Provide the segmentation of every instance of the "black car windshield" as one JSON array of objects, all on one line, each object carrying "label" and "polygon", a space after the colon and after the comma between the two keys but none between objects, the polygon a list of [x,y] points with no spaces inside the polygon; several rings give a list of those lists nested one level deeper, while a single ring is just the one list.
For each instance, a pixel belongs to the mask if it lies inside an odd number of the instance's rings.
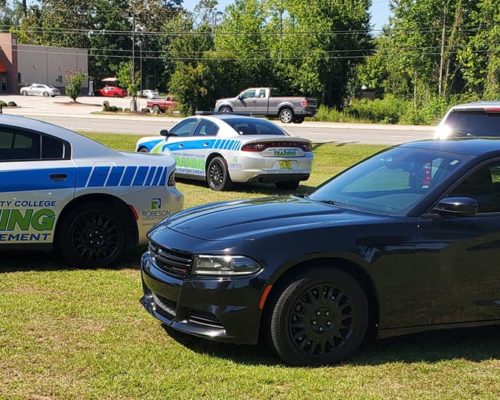
[{"label": "black car windshield", "polygon": [[329,203],[374,213],[390,215],[405,215],[431,190],[448,177],[469,159],[466,156],[430,150],[426,150],[406,147],[392,149],[376,155],[355,166],[321,186],[308,197],[312,200]]},{"label": "black car windshield", "polygon": [[285,136],[286,134],[281,128],[272,123],[268,121],[263,119],[241,118],[228,118],[223,120],[228,124],[240,135],[278,135]]}]

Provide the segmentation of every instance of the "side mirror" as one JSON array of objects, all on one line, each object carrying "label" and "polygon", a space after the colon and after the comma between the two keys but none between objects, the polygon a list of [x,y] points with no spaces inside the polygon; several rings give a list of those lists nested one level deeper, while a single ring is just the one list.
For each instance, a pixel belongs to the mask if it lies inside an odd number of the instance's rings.
[{"label": "side mirror", "polygon": [[160,135],[166,137],[170,136],[168,129],[163,129],[160,131]]},{"label": "side mirror", "polygon": [[449,197],[441,200],[434,209],[434,211],[441,215],[469,216],[475,216],[478,210],[478,205],[477,201],[471,198],[465,197]]},{"label": "side mirror", "polygon": [[241,101],[245,100],[244,99],[244,98],[243,94],[240,94],[236,97]]}]

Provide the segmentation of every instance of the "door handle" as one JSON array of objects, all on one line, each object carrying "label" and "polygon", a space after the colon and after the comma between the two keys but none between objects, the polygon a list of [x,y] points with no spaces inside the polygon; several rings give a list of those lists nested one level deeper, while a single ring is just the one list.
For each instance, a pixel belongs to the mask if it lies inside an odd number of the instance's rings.
[{"label": "door handle", "polygon": [[63,173],[57,174],[58,173],[54,174],[50,174],[49,177],[51,180],[55,182],[64,181],[67,179],[68,175]]}]

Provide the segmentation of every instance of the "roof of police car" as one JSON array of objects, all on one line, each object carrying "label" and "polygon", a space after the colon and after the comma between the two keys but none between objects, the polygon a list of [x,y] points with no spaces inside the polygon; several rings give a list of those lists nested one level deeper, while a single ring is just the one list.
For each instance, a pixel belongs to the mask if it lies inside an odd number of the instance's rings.
[{"label": "roof of police car", "polygon": [[38,132],[48,134],[66,141],[70,143],[73,149],[73,155],[80,157],[106,155],[117,152],[103,145],[75,132],[57,125],[38,120],[25,117],[4,114],[0,114],[0,126],[19,128]]}]

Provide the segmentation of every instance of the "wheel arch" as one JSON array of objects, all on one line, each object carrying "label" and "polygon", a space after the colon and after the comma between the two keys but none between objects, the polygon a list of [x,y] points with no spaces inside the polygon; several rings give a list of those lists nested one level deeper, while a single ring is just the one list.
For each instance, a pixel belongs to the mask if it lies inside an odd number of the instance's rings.
[{"label": "wheel arch", "polygon": [[364,341],[372,341],[376,338],[379,319],[379,306],[378,293],[374,283],[369,275],[359,264],[341,257],[324,257],[303,261],[291,266],[287,269],[274,281],[266,299],[264,305],[261,315],[260,326],[260,338],[263,338],[265,334],[263,330],[266,326],[266,320],[270,317],[271,306],[275,301],[285,282],[302,272],[305,268],[313,266],[325,266],[341,270],[352,276],[361,286],[367,296],[369,308],[369,324],[366,336]]},{"label": "wheel arch", "polygon": [[231,104],[227,103],[223,103],[219,105],[217,109],[217,112],[221,112],[219,111],[224,107],[228,108],[233,112],[234,110]]},{"label": "wheel arch", "polygon": [[107,206],[111,206],[115,210],[120,210],[120,211],[126,219],[128,237],[127,238],[127,245],[136,245],[138,242],[139,234],[136,219],[132,210],[124,201],[117,197],[109,194],[86,194],[75,198],[67,204],[65,206],[58,217],[54,234],[54,243],[56,246],[59,236],[59,232],[62,222],[71,209],[79,205],[90,201],[97,202],[101,202]]},{"label": "wheel arch", "polygon": [[227,164],[227,161],[223,155],[221,153],[217,152],[212,152],[214,153],[209,154],[205,162],[205,175],[207,178],[208,174],[208,168],[210,161],[216,157],[221,157]]},{"label": "wheel arch", "polygon": [[290,103],[281,103],[279,106],[278,111],[278,115],[282,110],[287,108],[291,110],[293,115],[295,115],[295,110],[294,112],[293,105]]}]

